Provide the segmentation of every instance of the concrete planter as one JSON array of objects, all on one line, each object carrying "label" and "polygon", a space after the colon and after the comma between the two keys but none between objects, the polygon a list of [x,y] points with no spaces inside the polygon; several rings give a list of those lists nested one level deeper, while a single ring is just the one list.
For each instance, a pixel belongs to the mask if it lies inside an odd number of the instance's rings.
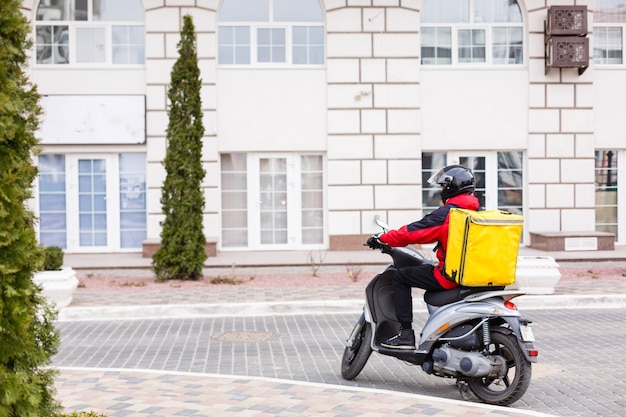
[{"label": "concrete planter", "polygon": [[527,294],[553,294],[555,291],[555,287],[561,277],[557,264],[554,258],[547,256],[522,256],[518,258],[516,273],[516,283],[510,287],[524,292]]},{"label": "concrete planter", "polygon": [[55,304],[57,309],[69,306],[72,301],[74,292],[78,285],[78,280],[76,276],[76,272],[70,267],[65,267],[60,270],[50,271],[41,271],[34,274],[33,281],[42,288],[42,295]]}]

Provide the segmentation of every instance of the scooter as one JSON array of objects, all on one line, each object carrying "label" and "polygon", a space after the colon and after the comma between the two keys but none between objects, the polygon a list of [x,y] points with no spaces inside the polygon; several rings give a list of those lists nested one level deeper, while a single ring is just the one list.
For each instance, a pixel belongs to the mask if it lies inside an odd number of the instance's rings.
[{"label": "scooter", "polygon": [[[512,299],[525,293],[514,290],[507,290],[503,287],[459,287],[449,290],[424,292],[424,298],[429,316],[423,328],[415,350],[404,350],[385,348],[381,343],[400,332],[400,324],[396,318],[392,295],[392,277],[397,268],[433,262],[411,246],[394,248],[384,245],[378,249],[392,257],[393,263],[374,277],[365,290],[365,303],[363,312],[347,340],[341,363],[341,372],[343,379],[352,380],[359,375],[373,351],[396,358],[412,365],[419,365],[428,374],[446,378],[455,378],[463,399],[498,405],[509,405],[520,399],[526,391],[530,383],[532,371],[531,364],[537,362],[538,352],[533,345],[534,338],[530,321],[522,318]],[[390,227],[378,219],[377,224],[386,232]]]}]

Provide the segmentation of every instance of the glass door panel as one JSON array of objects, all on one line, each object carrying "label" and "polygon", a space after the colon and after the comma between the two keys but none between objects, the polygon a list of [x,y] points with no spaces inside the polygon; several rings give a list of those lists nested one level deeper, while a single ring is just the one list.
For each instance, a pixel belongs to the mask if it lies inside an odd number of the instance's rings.
[{"label": "glass door panel", "polygon": [[498,208],[516,214],[523,215],[523,153],[520,151],[510,151],[508,152],[498,152]]},{"label": "glass door panel", "polygon": [[79,247],[107,247],[107,194],[106,159],[78,159],[78,194],[79,234]]},{"label": "glass door panel", "polygon": [[288,243],[288,224],[287,220],[288,216],[287,191],[287,158],[259,158],[259,186],[260,208],[259,214],[260,218],[260,241],[261,245],[279,245]]},{"label": "glass door panel", "polygon": [[67,249],[67,214],[66,191],[66,163],[64,155],[41,155],[39,158],[39,219],[40,241],[44,246],[58,246],[64,249]]},{"label": "glass door panel", "polygon": [[618,205],[618,152],[611,150],[603,150],[601,151],[595,151],[595,215],[596,231],[607,232],[615,234],[616,241],[619,241]]},{"label": "glass door panel", "polygon": [[147,222],[146,207],[146,180],[145,176],[146,172],[146,156],[142,153],[134,154],[119,154],[119,194],[120,202],[119,207],[120,229],[120,248],[140,248],[147,234],[146,227]]},{"label": "glass door panel", "polygon": [[459,152],[452,152],[448,153],[448,164],[459,164],[471,169],[475,177],[475,194],[479,201],[481,207],[488,210],[494,210],[500,208],[498,188],[499,186],[498,182],[500,170],[498,163],[498,152],[464,151]]},{"label": "glass door panel", "polygon": [[247,159],[246,154],[222,154],[221,159],[222,170],[221,175],[222,221],[222,247],[227,248],[248,247],[248,235],[249,231],[248,222],[248,186]]},{"label": "glass door panel", "polygon": [[475,194],[479,201],[481,207],[486,207],[486,181],[487,177],[486,170],[485,157],[481,156],[459,156],[459,164],[471,169],[475,178]]},{"label": "glass door panel", "polygon": [[302,244],[322,244],[324,237],[323,230],[324,232],[323,191],[323,161],[321,156],[317,155],[301,156],[301,209],[302,223],[301,227],[302,239]]}]

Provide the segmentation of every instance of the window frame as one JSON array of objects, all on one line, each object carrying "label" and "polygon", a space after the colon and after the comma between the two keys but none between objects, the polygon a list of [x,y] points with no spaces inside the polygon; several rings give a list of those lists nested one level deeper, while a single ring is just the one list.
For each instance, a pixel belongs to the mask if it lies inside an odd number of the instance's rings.
[{"label": "window frame", "polygon": [[[67,68],[65,67],[98,68],[104,67],[111,68],[143,68],[146,62],[145,51],[145,17],[144,21],[114,20],[93,20],[93,0],[88,0],[88,10],[87,20],[40,20],[37,18],[40,4],[35,11],[36,16],[33,22],[33,36],[34,42],[33,65],[38,68]],[[67,46],[68,50],[68,57],[67,62],[39,62],[37,50],[37,36],[38,28],[55,26],[66,27],[68,40]],[[125,44],[114,43],[113,32],[113,27],[122,27],[127,29],[131,27],[141,27],[143,34],[143,52],[142,62],[138,63],[113,63],[113,52],[115,46],[124,45],[128,48],[132,45],[139,45],[141,44],[123,43]],[[82,62],[78,60],[77,52],[78,50],[78,39],[77,32],[81,29],[104,29],[104,61]],[[52,49],[60,44],[43,44],[48,45]]]},{"label": "window frame", "polygon": [[[619,67],[625,65],[624,56],[624,44],[626,40],[626,24],[617,27],[614,23],[609,23],[607,24],[595,24],[593,29],[594,35],[593,56],[594,64],[600,67],[606,68],[607,67]],[[620,48],[622,62],[618,63],[599,62],[595,51],[601,48],[598,48],[599,33],[598,29],[603,29],[608,31],[610,29],[619,29],[621,32],[621,43]],[[605,42],[601,50],[602,50],[606,56],[611,50],[608,42]],[[610,59],[607,57],[602,57],[602,61]],[[603,39],[608,39],[608,36],[604,36]]]},{"label": "window frame", "polygon": [[[505,22],[474,22],[474,0],[468,0],[469,4],[469,21],[457,22],[421,22],[420,27],[422,34],[425,28],[449,28],[451,39],[451,51],[450,63],[425,63],[423,50],[424,44],[420,41],[420,53],[421,57],[420,62],[422,69],[435,68],[439,69],[452,67],[457,68],[482,68],[487,67],[510,68],[517,68],[524,67],[527,61],[525,29],[523,17],[520,22],[509,21]],[[494,63],[494,28],[519,28],[521,31],[521,62],[517,63]],[[459,33],[463,30],[485,30],[485,61],[461,62],[459,58],[459,50],[460,44]],[[507,42],[510,53],[515,44]],[[521,14],[521,8],[518,2],[518,6]],[[437,48],[438,44],[433,46]]]},{"label": "window frame", "polygon": [[[626,64],[625,50],[626,42],[626,16],[624,16],[624,21],[620,22],[601,22],[594,20],[592,31],[593,36],[592,38],[593,42],[592,47],[592,55],[594,66],[602,69],[623,68]],[[621,63],[613,63],[599,62],[596,56],[597,43],[598,37],[597,29],[601,28],[606,29],[616,28],[621,30]],[[594,12],[594,19],[596,13],[600,13],[599,8],[602,6],[597,3]],[[605,47],[610,46],[606,43],[603,50],[606,56],[610,50]],[[613,6],[622,6],[626,7],[626,1],[622,1],[621,4],[616,4]],[[607,20],[610,20],[610,13],[608,13]]]},{"label": "window frame", "polygon": [[[269,0],[269,16],[267,21],[244,21],[230,20],[220,21],[219,12],[218,13],[217,30],[218,34],[217,39],[217,67],[222,68],[323,68],[326,64],[326,42],[325,23],[323,19],[319,21],[283,21],[275,20],[274,15],[274,0]],[[224,27],[245,27],[249,28],[249,37],[248,41],[249,55],[249,59],[247,63],[226,62],[221,62],[220,57],[220,51],[222,48],[220,41],[219,30]],[[323,48],[322,61],[319,63],[310,63],[308,58],[306,63],[294,63],[294,56],[293,49],[296,45],[299,47],[306,46],[307,50],[307,57],[310,57],[310,50],[312,46],[319,46],[319,44],[309,42],[305,45],[294,43],[294,27],[306,28],[308,32],[312,28],[321,28],[323,36],[321,47]],[[285,61],[259,61],[259,55],[258,50],[259,46],[258,35],[260,29],[284,29],[285,33]],[[318,0],[311,0],[318,2],[320,8],[322,7]]]}]

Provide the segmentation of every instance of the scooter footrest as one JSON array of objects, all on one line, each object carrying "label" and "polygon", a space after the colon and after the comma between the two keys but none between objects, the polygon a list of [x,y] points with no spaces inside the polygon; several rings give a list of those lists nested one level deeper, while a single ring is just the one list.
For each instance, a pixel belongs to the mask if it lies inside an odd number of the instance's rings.
[{"label": "scooter footrest", "polygon": [[378,351],[379,353],[387,356],[391,356],[410,363],[416,365],[420,365],[426,360],[427,356],[427,352],[420,351],[416,350],[406,350],[392,349],[381,346],[378,346]]}]

